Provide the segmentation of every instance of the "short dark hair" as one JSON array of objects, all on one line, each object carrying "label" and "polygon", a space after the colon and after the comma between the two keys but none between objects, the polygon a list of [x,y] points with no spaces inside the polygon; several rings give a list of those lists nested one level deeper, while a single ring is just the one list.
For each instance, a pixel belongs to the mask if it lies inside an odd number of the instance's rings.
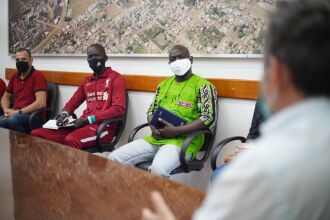
[{"label": "short dark hair", "polygon": [[105,48],[100,44],[98,43],[93,43],[95,44],[91,44],[88,48],[89,48],[93,47],[98,49],[102,54],[102,55],[106,56]]},{"label": "short dark hair", "polygon": [[189,56],[190,56],[190,53],[188,48],[182,45],[178,44],[176,45],[174,45],[171,49],[170,51],[174,49],[178,49],[184,52]]},{"label": "short dark hair", "polygon": [[19,52],[23,52],[24,51],[28,53],[30,59],[32,56],[31,51],[29,49],[25,48],[19,48],[16,53]]},{"label": "short dark hair", "polygon": [[330,4],[329,0],[291,0],[287,1],[280,1],[276,10],[271,17],[268,24],[268,31],[266,35],[265,46],[265,55],[266,59],[270,56],[274,56],[281,62],[286,65],[290,72],[293,84],[307,96],[323,95],[330,96],[330,61],[329,57],[330,49]]}]

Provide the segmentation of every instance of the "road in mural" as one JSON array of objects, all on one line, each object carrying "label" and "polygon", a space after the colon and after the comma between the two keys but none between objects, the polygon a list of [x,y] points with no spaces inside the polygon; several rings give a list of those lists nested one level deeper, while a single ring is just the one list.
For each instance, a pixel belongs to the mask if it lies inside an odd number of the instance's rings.
[{"label": "road in mural", "polygon": [[9,53],[14,53],[20,47],[30,48],[34,54],[85,54],[87,46],[93,43],[100,43],[105,46],[108,54],[167,54],[169,49],[176,44],[186,45],[193,54],[262,54],[263,38],[268,15],[274,8],[276,0],[102,0],[98,1],[92,0],[9,0]]}]

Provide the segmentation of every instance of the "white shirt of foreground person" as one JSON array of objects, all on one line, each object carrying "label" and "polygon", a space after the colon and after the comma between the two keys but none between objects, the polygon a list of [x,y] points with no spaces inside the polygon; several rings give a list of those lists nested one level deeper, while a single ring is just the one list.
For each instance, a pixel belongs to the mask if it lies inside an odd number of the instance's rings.
[{"label": "white shirt of foreground person", "polygon": [[255,142],[256,148],[242,153],[232,163],[220,176],[213,185],[202,205],[192,217],[196,220],[230,220],[234,219],[255,220],[330,220],[330,99],[324,98],[309,98],[286,109],[271,117],[262,127],[262,137]]}]

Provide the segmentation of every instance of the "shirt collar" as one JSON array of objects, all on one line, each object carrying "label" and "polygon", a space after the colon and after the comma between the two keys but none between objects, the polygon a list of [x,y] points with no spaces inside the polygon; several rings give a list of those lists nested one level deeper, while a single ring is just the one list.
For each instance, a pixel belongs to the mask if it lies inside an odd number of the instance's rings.
[{"label": "shirt collar", "polygon": [[272,116],[265,122],[261,126],[261,135],[277,132],[285,127],[287,127],[294,124],[303,117],[308,116],[312,116],[318,112],[323,110],[328,111],[330,108],[330,98],[326,97],[312,97],[303,100],[284,109],[276,114]]}]

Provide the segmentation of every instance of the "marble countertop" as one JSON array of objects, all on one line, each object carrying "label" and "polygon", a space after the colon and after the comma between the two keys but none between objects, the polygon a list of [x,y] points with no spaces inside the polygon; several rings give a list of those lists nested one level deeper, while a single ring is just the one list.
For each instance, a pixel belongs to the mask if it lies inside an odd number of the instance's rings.
[{"label": "marble countertop", "polygon": [[135,168],[117,163],[95,155],[59,144],[0,128],[0,219],[80,219],[140,219],[142,207],[150,207],[150,192],[156,190],[160,191],[178,219],[189,219],[194,210],[199,206],[205,195],[202,191],[159,177]]}]

